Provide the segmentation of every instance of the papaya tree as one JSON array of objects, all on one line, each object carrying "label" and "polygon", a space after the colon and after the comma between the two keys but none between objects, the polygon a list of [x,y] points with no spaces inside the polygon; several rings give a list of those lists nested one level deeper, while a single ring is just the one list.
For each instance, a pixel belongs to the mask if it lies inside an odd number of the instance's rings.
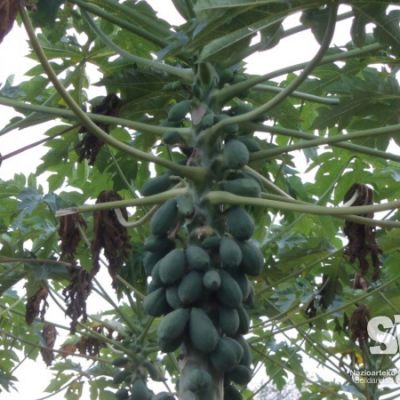
[{"label": "papaya tree", "polygon": [[[400,10],[396,2],[360,0],[173,0],[167,3],[178,11],[184,22],[174,25],[159,17],[147,1],[97,0],[0,0],[0,41],[16,23],[25,28],[35,66],[26,72],[26,80],[14,87],[9,79],[0,89],[0,105],[14,108],[19,114],[0,130],[8,138],[41,123],[51,121],[52,126],[39,142],[34,142],[1,157],[3,168],[10,157],[19,157],[40,144],[47,150],[33,174],[0,181],[0,326],[1,354],[0,391],[19,390],[14,375],[25,359],[42,359],[55,374],[46,390],[55,395],[62,391],[67,399],[195,400],[254,399],[271,383],[280,390],[293,378],[302,399],[398,399],[395,370],[399,360],[395,321],[400,304],[397,257],[400,249],[399,123],[400,89],[397,77],[400,52]],[[258,75],[249,71],[249,61],[258,52],[267,65],[271,51],[282,47],[286,38],[307,33],[319,46],[312,59]],[[339,45],[333,39],[335,31],[346,29],[348,42]],[[309,362],[322,373],[308,373]],[[254,383],[262,375],[264,386]],[[287,25],[297,17],[298,25]],[[101,88],[102,96],[92,95]]]}]

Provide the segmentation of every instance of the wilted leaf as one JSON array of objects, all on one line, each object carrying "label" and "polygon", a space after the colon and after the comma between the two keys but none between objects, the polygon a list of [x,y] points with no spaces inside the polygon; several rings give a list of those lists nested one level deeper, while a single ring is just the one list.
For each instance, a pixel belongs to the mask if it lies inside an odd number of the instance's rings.
[{"label": "wilted leaf", "polygon": [[18,0],[0,0],[0,44],[4,38],[9,32],[12,28],[17,14],[18,6]]}]

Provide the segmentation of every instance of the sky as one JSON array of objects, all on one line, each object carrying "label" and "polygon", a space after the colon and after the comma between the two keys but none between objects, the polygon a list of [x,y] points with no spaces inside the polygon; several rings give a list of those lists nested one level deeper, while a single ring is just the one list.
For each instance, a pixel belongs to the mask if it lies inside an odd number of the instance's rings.
[{"label": "sky", "polygon": [[[283,40],[277,49],[248,57],[248,72],[262,74],[282,67],[311,59],[319,47],[311,34],[305,32]],[[13,31],[8,35],[0,46],[0,87],[10,75],[15,75],[15,82],[20,82],[24,72],[35,64],[25,56],[28,50],[26,34],[23,29],[15,25]],[[36,400],[44,396],[43,390],[52,375],[41,361],[33,362],[29,361],[17,370],[19,381],[18,385],[19,393],[1,394],[2,400]],[[46,149],[41,146],[4,162],[0,169],[0,179],[11,179],[15,173],[21,173],[28,174],[33,171]],[[0,153],[4,154],[37,140],[48,128],[50,124],[43,124],[38,126],[21,131],[15,131],[0,137]],[[183,20],[173,7],[171,0],[147,0],[158,11],[160,16],[175,24],[179,24]],[[333,42],[338,45],[344,45],[348,40],[349,22],[340,22],[337,26]],[[8,119],[17,114],[11,109],[0,105],[0,129],[7,124]],[[299,20],[298,15],[288,19],[285,26],[287,28],[298,24]],[[51,397],[55,400],[63,399],[62,395]],[[311,369],[317,371],[314,364]],[[84,397],[83,400],[90,398]]]}]

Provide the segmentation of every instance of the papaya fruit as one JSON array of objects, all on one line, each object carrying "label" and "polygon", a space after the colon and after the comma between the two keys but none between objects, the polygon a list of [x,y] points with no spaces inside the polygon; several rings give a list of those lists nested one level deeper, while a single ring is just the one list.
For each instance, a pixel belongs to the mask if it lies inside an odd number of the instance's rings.
[{"label": "papaya fruit", "polygon": [[210,291],[215,291],[220,287],[221,283],[221,278],[219,272],[216,270],[208,270],[203,276],[203,283],[204,287]]},{"label": "papaya fruit", "polygon": [[234,386],[230,385],[224,388],[224,399],[235,400],[242,400],[242,396],[241,394]]},{"label": "papaya fruit", "polygon": [[235,272],[231,272],[231,275],[235,280],[238,284],[242,292],[243,296],[243,300],[245,300],[249,295],[250,291],[250,287],[251,287],[248,279],[244,273],[240,271],[233,271]]},{"label": "papaya fruit", "polygon": [[233,368],[233,369],[226,373],[225,378],[230,380],[237,384],[242,385],[246,385],[251,381],[252,377],[252,372],[250,368],[246,366],[242,365],[238,365]]},{"label": "papaya fruit", "polygon": [[122,388],[118,390],[117,391],[115,394],[117,400],[125,400],[129,398],[129,393],[127,389],[123,388]]},{"label": "papaya fruit", "polygon": [[160,260],[157,265],[159,265],[159,274],[161,282],[166,285],[171,285],[178,281],[183,275],[185,271],[185,267],[186,263],[184,249],[175,249],[171,251]]},{"label": "papaya fruit", "polygon": [[154,396],[152,400],[175,400],[175,398],[171,393],[165,392],[161,392]]},{"label": "papaya fruit", "polygon": [[150,276],[155,265],[164,255],[164,253],[158,252],[146,252],[143,257],[143,263],[144,271],[147,276]]},{"label": "papaya fruit", "polygon": [[190,313],[188,309],[183,308],[179,308],[167,314],[161,321],[158,327],[157,332],[157,337],[160,344],[168,345],[169,344],[174,344],[180,340],[178,347],[182,339],[182,337],[185,331],[187,324],[189,320]]},{"label": "papaya fruit", "polygon": [[208,254],[204,249],[199,246],[195,245],[190,245],[186,248],[186,252],[185,252],[189,269],[201,271],[207,270],[210,265],[210,258]]},{"label": "papaya fruit", "polygon": [[235,337],[236,341],[240,344],[243,350],[243,355],[240,364],[245,366],[250,367],[252,363],[252,356],[250,347],[246,340],[243,336],[239,335],[240,336]]},{"label": "papaya fruit", "polygon": [[260,197],[261,192],[261,188],[259,184],[255,179],[251,178],[236,178],[238,179],[227,180],[222,182],[222,189],[228,192],[238,195],[242,196],[255,197]]},{"label": "papaya fruit", "polygon": [[164,143],[171,146],[179,144],[183,144],[186,142],[185,141],[178,131],[169,131],[164,133],[162,139]]},{"label": "papaya fruit", "polygon": [[114,359],[112,363],[112,365],[118,367],[122,367],[126,365],[129,361],[130,360],[126,357],[119,357],[115,359]]},{"label": "papaya fruit", "polygon": [[213,352],[217,345],[219,338],[218,332],[213,323],[205,311],[199,308],[192,308],[190,315],[190,338],[193,345],[196,349],[204,353],[209,353]]},{"label": "papaya fruit", "polygon": [[239,319],[239,324],[237,332],[238,333],[242,335],[246,334],[249,332],[250,324],[250,319],[248,314],[246,310],[243,306],[244,305],[240,305],[237,309],[237,311]]},{"label": "papaya fruit", "polygon": [[236,241],[225,236],[220,241],[219,251],[220,261],[223,267],[230,269],[235,269],[239,266],[242,261],[242,252],[239,246]]},{"label": "papaya fruit", "polygon": [[151,283],[155,288],[156,289],[160,288],[163,284],[163,283],[160,278],[160,262],[157,262],[154,266],[151,273],[151,279],[152,277]]},{"label": "papaya fruit", "polygon": [[198,302],[202,298],[203,292],[203,285],[202,281],[203,275],[199,272],[195,271],[191,271],[183,277],[178,287],[178,296],[181,302],[185,305],[189,305]]},{"label": "papaya fruit", "polygon": [[240,136],[236,138],[243,143],[247,148],[250,153],[255,152],[262,150],[262,149],[258,141],[254,138],[247,136]]},{"label": "papaya fruit", "polygon": [[151,279],[150,283],[148,283],[146,290],[146,295],[151,293],[158,289],[161,286],[157,284],[152,280]]},{"label": "papaya fruit", "polygon": [[140,190],[141,194],[144,196],[148,196],[157,194],[165,191],[171,187],[172,183],[170,179],[170,173],[166,173],[159,176],[150,179],[144,184]]},{"label": "papaya fruit", "polygon": [[166,353],[174,352],[175,351],[182,345],[183,341],[183,337],[178,337],[178,338],[170,340],[166,339],[159,339],[158,342],[159,349],[163,352]]},{"label": "papaya fruit", "polygon": [[239,243],[239,245],[243,254],[243,258],[239,268],[243,272],[248,275],[255,276],[259,275],[262,271],[264,266],[264,258],[262,253],[260,249],[256,244],[256,242],[252,241],[246,241]]},{"label": "papaya fruit", "polygon": [[164,382],[166,379],[162,370],[155,363],[148,361],[150,360],[146,360],[142,363],[142,367],[144,367],[147,371],[150,377],[153,381],[160,382]]},{"label": "papaya fruit", "polygon": [[[245,209],[239,206],[235,206],[230,208],[227,212],[226,224],[228,232],[237,240],[247,240],[253,235],[255,227],[254,222],[252,218]],[[242,251],[243,254],[243,248]]]},{"label": "papaya fruit", "polygon": [[181,122],[190,111],[191,107],[191,101],[189,100],[182,100],[171,107],[168,113],[168,121],[177,122]]},{"label": "papaya fruit", "polygon": [[224,307],[220,307],[218,311],[219,311],[219,318],[218,323],[219,327],[223,333],[229,336],[233,336],[237,334],[239,327],[239,323],[240,323],[238,311],[236,309]]},{"label": "papaya fruit", "polygon": [[227,337],[221,337],[216,346],[215,351],[210,354],[210,360],[215,369],[221,372],[227,372],[239,363],[238,356],[238,352],[233,340]]},{"label": "papaya fruit", "polygon": [[236,139],[232,139],[224,143],[223,154],[224,164],[227,169],[239,169],[246,165],[249,161],[250,156],[247,147],[240,141]]},{"label": "papaya fruit", "polygon": [[119,370],[114,374],[113,379],[113,383],[117,385],[121,384],[122,382],[126,381],[131,377],[132,373],[132,371],[128,369],[121,369],[123,370]]},{"label": "papaya fruit", "polygon": [[132,385],[131,390],[131,397],[136,400],[150,400],[151,396],[151,394],[149,390],[146,385],[145,381],[143,379],[137,378]]},{"label": "papaya fruit", "polygon": [[255,291],[253,285],[249,285],[249,292],[248,296],[244,298],[244,304],[250,308],[254,308],[255,306]]},{"label": "papaya fruit", "polygon": [[215,115],[212,111],[207,113],[203,116],[203,117],[201,121],[201,127],[202,129],[206,129],[214,125],[215,121]]},{"label": "papaya fruit", "polygon": [[240,306],[243,300],[242,292],[238,284],[230,274],[223,270],[220,271],[221,280],[221,284],[219,289],[217,293],[217,298],[221,304],[231,308],[236,308]]},{"label": "papaya fruit", "polygon": [[219,249],[220,241],[221,240],[220,236],[216,235],[212,235],[207,237],[202,241],[201,245],[203,249],[208,250],[214,251]]},{"label": "papaya fruit", "polygon": [[185,388],[193,392],[198,394],[202,394],[207,393],[211,389],[212,385],[212,377],[208,372],[203,369],[199,368],[192,368],[189,372],[185,379]]},{"label": "papaya fruit", "polygon": [[165,292],[165,288],[159,288],[147,295],[146,295],[143,301],[143,306],[146,313],[152,316],[157,317],[162,315],[168,312],[170,308],[166,300]]},{"label": "papaya fruit", "polygon": [[173,285],[175,286],[171,286],[166,289],[166,298],[167,302],[172,309],[177,309],[183,307],[183,305],[178,295],[178,285]]},{"label": "papaya fruit", "polygon": [[177,222],[178,215],[177,204],[176,199],[170,199],[165,202],[153,215],[150,221],[150,230],[153,235],[160,236],[166,236],[169,230],[173,229]]},{"label": "papaya fruit", "polygon": [[177,197],[177,207],[179,214],[186,218],[188,218],[192,216],[195,212],[195,206],[194,201],[193,194],[189,192],[186,193],[181,195]]},{"label": "papaya fruit", "polygon": [[[224,132],[229,135],[234,135],[238,133],[239,129],[239,125],[236,123],[230,123],[232,124],[228,124],[223,127]],[[231,117],[228,115],[223,113],[216,115],[216,121],[219,122],[223,120],[229,119]]]},{"label": "papaya fruit", "polygon": [[166,253],[170,250],[174,248],[175,244],[173,240],[171,240],[166,236],[157,236],[151,235],[146,238],[146,239],[144,243],[144,249],[147,251],[153,252]]}]

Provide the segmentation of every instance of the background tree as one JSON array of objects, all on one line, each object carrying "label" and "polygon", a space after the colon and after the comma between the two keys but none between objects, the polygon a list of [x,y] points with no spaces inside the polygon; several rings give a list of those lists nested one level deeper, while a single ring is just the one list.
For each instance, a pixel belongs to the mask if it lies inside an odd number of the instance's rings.
[{"label": "background tree", "polygon": [[[58,121],[43,138],[48,150],[34,174],[1,182],[0,321],[2,348],[1,390],[9,390],[14,386],[13,370],[27,357],[41,357],[57,373],[47,390],[53,393],[66,389],[66,399],[80,399],[85,387],[89,387],[91,399],[141,399],[252,399],[258,392],[247,385],[256,372],[263,369],[279,391],[291,375],[303,399],[396,398],[398,389],[351,378],[351,372],[381,372],[395,367],[399,355],[371,355],[366,323],[371,317],[385,315],[392,318],[399,308],[397,255],[399,250],[399,157],[394,150],[399,142],[399,86],[396,77],[400,46],[399,9],[384,1],[173,0],[173,4],[187,22],[177,28],[160,19],[145,1],[90,0],[24,1],[4,0],[0,4],[0,41],[11,28],[17,13],[30,38],[31,56],[39,63],[26,74],[30,78],[14,88],[8,81],[0,90],[0,102],[22,113],[0,131],[7,135],[45,121]],[[246,73],[246,56],[277,47],[283,38],[310,29],[321,46],[311,61],[257,76]],[[341,48],[330,45],[337,21],[351,18],[351,41]],[[107,96],[91,99],[87,68],[96,65],[102,78],[95,84],[106,89]],[[305,372],[304,363],[311,358],[341,380],[313,378]],[[87,302],[96,292],[112,307],[94,315],[87,312]],[[45,316],[50,303],[68,316],[71,325],[56,324]],[[304,155],[315,178],[310,182],[300,175],[297,154]],[[96,275],[106,267],[116,295],[104,289]],[[285,31],[282,23],[293,13],[301,13],[301,25]],[[70,332],[64,343],[55,347],[57,331]],[[11,154],[3,154],[2,162],[38,144],[34,143]],[[90,368],[72,360],[91,360]],[[351,11],[342,12],[339,3],[351,6]],[[164,392],[155,394],[162,383]]]}]

